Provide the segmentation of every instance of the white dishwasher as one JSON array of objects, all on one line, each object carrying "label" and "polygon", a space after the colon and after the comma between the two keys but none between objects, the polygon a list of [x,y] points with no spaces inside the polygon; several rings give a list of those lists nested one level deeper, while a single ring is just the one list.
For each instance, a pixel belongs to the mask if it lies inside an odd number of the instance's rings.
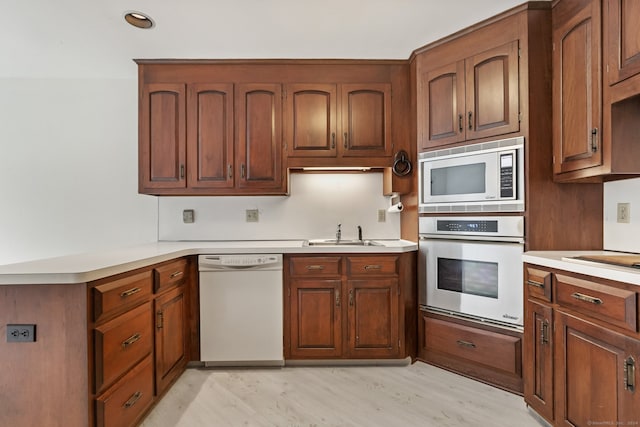
[{"label": "white dishwasher", "polygon": [[224,255],[199,255],[200,321],[201,360],[207,366],[283,366],[283,278],[282,267],[283,263],[281,254],[228,254]]}]

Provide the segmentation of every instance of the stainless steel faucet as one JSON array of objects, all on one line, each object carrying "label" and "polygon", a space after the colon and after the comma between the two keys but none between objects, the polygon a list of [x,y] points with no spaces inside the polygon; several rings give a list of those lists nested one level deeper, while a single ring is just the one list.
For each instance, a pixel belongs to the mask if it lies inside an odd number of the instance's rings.
[{"label": "stainless steel faucet", "polygon": [[340,241],[341,237],[341,224],[338,224],[337,227],[336,236],[336,240],[339,241]]}]

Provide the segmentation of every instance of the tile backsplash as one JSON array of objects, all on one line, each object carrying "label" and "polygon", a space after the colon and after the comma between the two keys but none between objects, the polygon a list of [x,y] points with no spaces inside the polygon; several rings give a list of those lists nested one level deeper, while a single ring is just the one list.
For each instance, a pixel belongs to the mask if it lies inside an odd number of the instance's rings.
[{"label": "tile backsplash", "polygon": [[[604,249],[608,250],[640,253],[640,178],[629,179],[604,183]],[[617,207],[618,203],[630,203],[630,208],[629,212],[630,218],[629,223],[617,223]]]},{"label": "tile backsplash", "polygon": [[[320,238],[334,238],[337,224],[342,223],[342,239],[352,239],[357,237],[357,225],[362,226],[364,239],[400,239],[400,214],[386,212],[390,205],[390,198],[382,195],[382,173],[371,172],[367,173],[340,173],[332,174],[292,173],[290,177],[290,196],[226,196],[204,197],[158,197],[159,212],[158,234],[160,240],[277,240]],[[195,223],[184,223],[182,215],[184,209],[194,209]],[[259,222],[247,222],[245,212],[258,209]],[[385,210],[385,222],[378,222],[378,210]]]}]

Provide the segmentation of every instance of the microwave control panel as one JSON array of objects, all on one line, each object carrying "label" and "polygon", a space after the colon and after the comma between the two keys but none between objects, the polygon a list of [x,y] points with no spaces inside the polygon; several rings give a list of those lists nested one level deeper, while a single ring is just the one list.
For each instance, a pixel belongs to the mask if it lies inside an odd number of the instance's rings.
[{"label": "microwave control panel", "polygon": [[508,153],[501,153],[499,158],[500,166],[499,168],[500,172],[500,199],[506,199],[515,198],[515,190],[514,186],[515,178],[515,152],[510,152]]}]

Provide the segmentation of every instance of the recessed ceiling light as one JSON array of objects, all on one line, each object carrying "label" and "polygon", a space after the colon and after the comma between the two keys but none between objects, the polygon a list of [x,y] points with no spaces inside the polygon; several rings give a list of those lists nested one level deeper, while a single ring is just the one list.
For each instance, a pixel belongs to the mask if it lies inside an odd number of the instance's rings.
[{"label": "recessed ceiling light", "polygon": [[124,18],[129,24],[138,28],[144,29],[148,29],[154,27],[154,23],[152,19],[147,15],[143,13],[135,11],[131,11],[126,13],[125,11]]}]

